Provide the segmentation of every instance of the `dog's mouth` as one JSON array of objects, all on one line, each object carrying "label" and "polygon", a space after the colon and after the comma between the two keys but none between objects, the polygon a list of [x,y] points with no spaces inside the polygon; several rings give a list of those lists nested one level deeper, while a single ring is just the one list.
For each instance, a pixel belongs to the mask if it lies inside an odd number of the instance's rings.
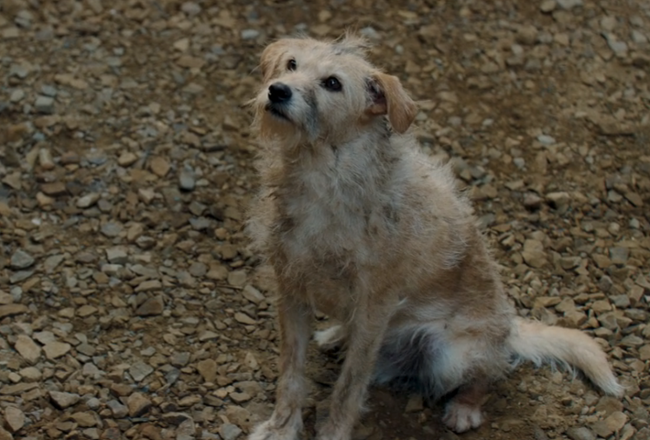
[{"label": "dog's mouth", "polygon": [[283,109],[274,104],[269,102],[265,105],[265,110],[277,118],[286,121],[291,122],[290,118],[287,115]]}]

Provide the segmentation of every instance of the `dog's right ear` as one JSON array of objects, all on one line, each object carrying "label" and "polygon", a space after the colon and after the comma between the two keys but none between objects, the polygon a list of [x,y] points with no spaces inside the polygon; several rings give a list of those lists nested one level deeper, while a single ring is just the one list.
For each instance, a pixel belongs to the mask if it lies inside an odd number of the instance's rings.
[{"label": "dog's right ear", "polygon": [[395,76],[379,72],[375,72],[372,77],[368,82],[368,86],[370,94],[370,104],[366,110],[366,112],[372,115],[387,115],[393,129],[399,133],[404,133],[411,125],[416,115],[417,111],[415,103],[403,88],[398,78]]},{"label": "dog's right ear", "polygon": [[260,58],[260,67],[264,82],[266,82],[272,78],[274,73],[277,69],[282,57],[285,44],[284,40],[278,40],[267,46],[263,51]]},{"label": "dog's right ear", "polygon": [[336,40],[334,42],[335,52],[341,54],[350,54],[365,58],[366,54],[370,47],[370,45],[367,39],[349,30]]}]

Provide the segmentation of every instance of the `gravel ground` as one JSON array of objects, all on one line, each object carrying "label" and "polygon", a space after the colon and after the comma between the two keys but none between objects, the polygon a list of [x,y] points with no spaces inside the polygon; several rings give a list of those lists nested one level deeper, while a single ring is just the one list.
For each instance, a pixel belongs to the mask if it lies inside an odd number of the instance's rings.
[{"label": "gravel ground", "polygon": [[[524,367],[495,387],[486,406],[487,421],[480,430],[456,437],[440,424],[441,406],[424,404],[421,396],[372,390],[368,412],[355,431],[355,440],[404,439],[650,439],[650,326],[647,321],[650,304],[650,78],[650,3],[646,0],[411,0],[398,7],[385,0],[248,1],[102,0],[1,0],[0,5],[0,375],[1,439],[243,439],[253,424],[270,414],[277,371],[277,335],[272,282],[256,269],[259,259],[248,251],[241,224],[257,181],[251,164],[257,148],[249,128],[251,115],[245,104],[260,84],[255,69],[260,51],[271,39],[298,31],[320,37],[334,37],[352,25],[376,44],[371,57],[388,71],[398,75],[420,104],[415,131],[426,152],[448,158],[471,196],[498,259],[509,294],[524,315],[590,332],[606,349],[628,393],[622,401],[603,396],[579,378],[545,368]],[[340,363],[312,349],[309,370],[314,386],[305,415],[307,430],[312,434]]]}]

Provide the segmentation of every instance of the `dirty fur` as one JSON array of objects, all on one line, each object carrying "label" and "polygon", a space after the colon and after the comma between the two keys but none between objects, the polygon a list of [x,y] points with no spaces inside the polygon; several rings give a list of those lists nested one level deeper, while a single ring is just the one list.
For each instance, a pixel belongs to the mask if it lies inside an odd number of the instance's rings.
[{"label": "dirty fur", "polygon": [[340,324],[315,336],[321,346],[344,345],[347,349],[339,379],[334,387],[329,417],[317,435],[318,440],[349,440],[370,382],[386,383],[400,379],[415,383],[433,399],[455,393],[447,404],[443,422],[457,433],[478,427],[483,419],[480,408],[488,386],[512,369],[513,361],[554,362],[576,367],[605,392],[619,397],[622,392],[599,345],[581,331],[548,326],[519,318],[508,301],[468,200],[457,190],[450,168],[423,155],[407,131],[416,115],[416,106],[396,78],[377,69],[365,59],[366,43],[352,34],[332,42],[301,38],[276,40],[263,51],[260,66],[264,83],[253,103],[256,114],[254,125],[259,133],[261,190],[253,205],[248,228],[255,249],[271,264],[279,287],[278,312],[281,340],[276,406],[271,418],[254,429],[249,440],[296,440],[302,428],[301,409],[306,396],[305,363],[313,311],[322,311]]}]

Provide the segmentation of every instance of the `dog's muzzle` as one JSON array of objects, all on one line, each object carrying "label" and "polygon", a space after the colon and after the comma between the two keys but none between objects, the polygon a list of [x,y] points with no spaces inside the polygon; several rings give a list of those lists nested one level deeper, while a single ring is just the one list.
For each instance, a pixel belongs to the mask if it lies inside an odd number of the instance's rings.
[{"label": "dog's muzzle", "polygon": [[268,111],[273,115],[281,119],[289,120],[286,111],[286,106],[291,101],[292,95],[292,91],[289,86],[278,81],[277,83],[271,84],[268,89],[268,102],[265,108]]}]

